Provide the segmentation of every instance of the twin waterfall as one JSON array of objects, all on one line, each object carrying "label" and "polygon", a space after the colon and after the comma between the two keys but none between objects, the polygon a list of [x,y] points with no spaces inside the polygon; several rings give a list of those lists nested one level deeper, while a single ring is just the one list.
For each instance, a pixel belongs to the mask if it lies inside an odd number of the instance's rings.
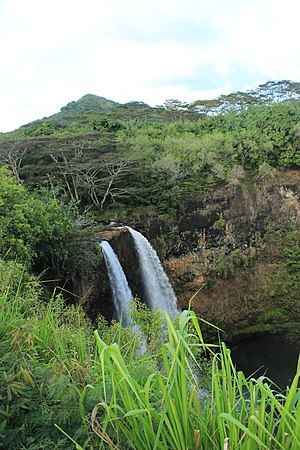
[{"label": "twin waterfall", "polygon": [[[150,309],[156,309],[162,312],[165,310],[172,319],[179,314],[179,310],[177,306],[177,300],[171,285],[156,252],[147,239],[140,233],[130,227],[126,227],[132,236],[138,257],[139,268],[145,294],[145,300]],[[99,241],[101,247],[104,255],[111,287],[113,299],[117,315],[118,320],[122,320],[123,326],[128,326],[130,321],[129,314],[129,306],[133,296],[131,291],[128,285],[126,277],[116,254],[110,245],[107,241]]]}]

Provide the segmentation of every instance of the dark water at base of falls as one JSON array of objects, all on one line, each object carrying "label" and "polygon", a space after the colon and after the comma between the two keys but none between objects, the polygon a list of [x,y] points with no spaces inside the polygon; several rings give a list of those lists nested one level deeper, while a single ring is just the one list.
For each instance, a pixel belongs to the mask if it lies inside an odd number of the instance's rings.
[{"label": "dark water at base of falls", "polygon": [[231,347],[231,353],[232,359],[237,369],[243,371],[246,376],[252,376],[255,378],[264,375],[271,379],[280,389],[284,389],[290,385],[296,373],[299,352],[300,348],[289,344],[285,342],[278,336],[262,336],[245,341],[243,341]]}]

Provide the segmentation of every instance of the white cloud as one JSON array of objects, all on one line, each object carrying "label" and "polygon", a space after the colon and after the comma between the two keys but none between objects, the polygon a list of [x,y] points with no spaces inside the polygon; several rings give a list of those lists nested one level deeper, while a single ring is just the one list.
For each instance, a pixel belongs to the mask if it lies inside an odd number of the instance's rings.
[{"label": "white cloud", "polygon": [[300,5],[297,1],[289,0],[283,3],[276,0],[263,4],[258,8],[247,7],[231,17],[224,26],[221,18],[218,19],[219,31],[219,42],[215,45],[221,45],[226,59],[231,62],[238,61],[246,66],[251,67],[252,71],[267,78],[279,78],[289,76],[299,78],[300,72],[297,25],[300,9]]},{"label": "white cloud", "polygon": [[84,0],[54,0],[50,1],[30,0],[0,0],[0,100],[1,104],[0,131],[9,130],[33,120],[53,113],[69,101],[77,99],[88,92],[100,95],[119,101],[141,100],[153,104],[161,103],[168,98],[176,98],[189,101],[201,98],[207,98],[234,90],[242,90],[254,87],[253,83],[275,79],[300,79],[300,62],[298,46],[298,20],[300,7],[297,0],[287,0],[283,3],[277,0],[186,0]]}]

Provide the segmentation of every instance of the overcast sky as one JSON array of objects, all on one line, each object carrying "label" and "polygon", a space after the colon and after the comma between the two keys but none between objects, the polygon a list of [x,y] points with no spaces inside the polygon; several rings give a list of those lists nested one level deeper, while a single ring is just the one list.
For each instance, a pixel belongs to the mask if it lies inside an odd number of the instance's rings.
[{"label": "overcast sky", "polygon": [[214,97],[237,90],[247,90],[267,81],[287,79],[300,82],[300,61],[299,28],[300,0],[73,0],[0,0],[0,43],[1,47],[0,68],[0,132],[9,131],[31,121],[53,114],[70,101],[78,99],[89,92],[118,102],[143,101],[151,105],[161,104],[167,99],[177,99],[187,101]]}]

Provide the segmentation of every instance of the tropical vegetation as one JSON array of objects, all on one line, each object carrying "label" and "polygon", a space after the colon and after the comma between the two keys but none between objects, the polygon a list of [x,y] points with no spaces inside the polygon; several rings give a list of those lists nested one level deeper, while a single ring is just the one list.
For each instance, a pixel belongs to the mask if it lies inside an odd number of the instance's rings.
[{"label": "tropical vegetation", "polygon": [[[190,307],[172,322],[166,313],[164,317],[135,300],[132,307],[132,319],[138,326],[130,330],[99,316],[92,321],[79,306],[66,303],[67,283],[63,289],[56,279],[71,279],[80,264],[84,264],[83,240],[90,239],[90,231],[83,228],[111,217],[151,209],[164,218],[180,210],[183,203],[201,194],[212,193],[216,187],[249,184],[271,178],[277,170],[298,170],[300,165],[300,84],[285,81],[267,83],[252,91],[222,96],[216,100],[185,103],[172,99],[153,109],[140,101],[123,105],[90,94],[63,107],[55,116],[42,119],[0,136],[0,367],[0,447],[13,450],[88,449],[242,449],[300,449],[300,364],[290,386],[282,392],[268,377],[247,377],[236,369],[218,328],[197,317]],[[283,230],[269,230],[262,243],[279,241],[283,263],[273,279],[270,297],[279,298],[281,311],[292,310],[298,318],[300,247],[298,224],[293,223]],[[252,262],[239,248],[229,253],[222,250],[214,261],[213,276],[229,281],[237,270],[248,269]],[[220,340],[210,344],[203,336],[203,327],[211,327]],[[216,226],[225,227],[225,220],[220,213]],[[41,281],[46,270],[48,284]]]},{"label": "tropical vegetation", "polygon": [[64,196],[82,209],[91,207],[98,211],[155,207],[160,213],[176,209],[185,200],[200,193],[207,193],[221,185],[238,185],[248,178],[260,180],[273,174],[276,169],[299,169],[300,128],[299,83],[286,82],[268,83],[249,93],[237,93],[221,97],[217,100],[187,104],[174,100],[167,101],[163,106],[154,108],[137,101],[122,105],[89,94],[76,102],[72,102],[55,115],[24,126],[14,132],[2,134],[0,141],[0,160],[31,187],[42,186],[56,190],[56,195]]},{"label": "tropical vegetation", "polygon": [[[1,445],[7,449],[93,449],[99,448],[122,449],[211,449],[232,448],[299,449],[299,387],[300,365],[291,386],[281,393],[266,377],[246,379],[243,373],[237,372],[225,345],[209,345],[204,342],[198,319],[192,311],[184,311],[173,324],[166,314],[165,324],[154,320],[155,328],[151,331],[160,336],[159,345],[144,353],[141,345],[146,336],[137,334],[115,323],[108,327],[103,318],[93,327],[79,308],[66,308],[59,295],[46,302],[41,297],[41,286],[17,263],[1,262],[1,372],[0,381]],[[140,323],[144,323],[142,310]]]}]

